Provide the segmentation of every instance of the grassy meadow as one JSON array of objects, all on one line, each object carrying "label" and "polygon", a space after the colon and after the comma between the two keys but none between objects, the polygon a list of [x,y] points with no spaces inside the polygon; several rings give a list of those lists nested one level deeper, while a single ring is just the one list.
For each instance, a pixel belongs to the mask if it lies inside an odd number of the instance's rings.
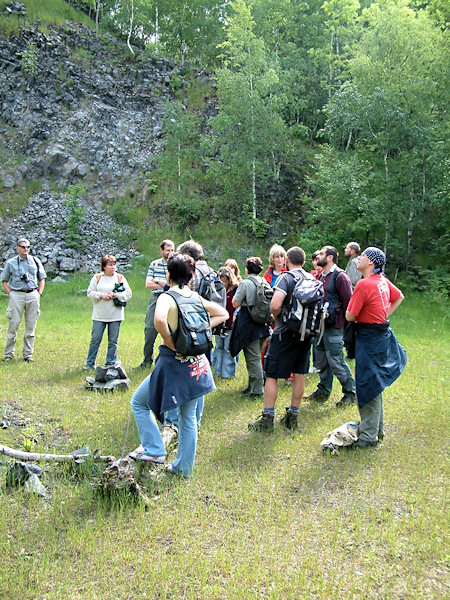
[{"label": "grassy meadow", "polygon": [[[300,413],[302,432],[291,432],[277,425],[273,434],[249,433],[247,423],[261,411],[262,401],[245,399],[239,392],[247,383],[244,360],[239,361],[237,380],[218,382],[216,392],[207,397],[193,478],[183,482],[162,473],[160,477],[142,479],[151,502],[149,509],[123,498],[107,501],[96,493],[90,477],[77,477],[66,465],[46,463],[42,482],[49,493],[46,499],[4,488],[5,471],[11,460],[4,456],[0,460],[0,598],[9,599],[240,599],[404,599],[449,597],[448,576],[447,447],[449,327],[445,303],[409,296],[392,318],[393,329],[408,352],[409,363],[400,379],[385,392],[385,441],[376,448],[343,452],[337,457],[322,455],[319,444],[327,432],[343,422],[357,419],[357,408],[336,409],[333,402],[340,398],[340,388],[334,387],[332,401],[322,406],[304,401]],[[11,424],[0,432],[0,443],[19,449],[65,453],[85,445],[119,458],[126,434],[130,397],[146,373],[131,370],[142,360],[143,322],[148,297],[141,272],[128,276],[134,295],[128,304],[119,339],[119,356],[132,380],[130,391],[99,395],[83,390],[84,364],[90,337],[91,304],[78,290],[87,288],[89,276],[77,276],[65,284],[47,284],[43,298],[35,348],[35,363],[25,364],[21,358],[23,324],[20,328],[15,362],[1,365],[0,420]],[[290,388],[280,381],[277,421],[289,404]],[[0,344],[5,340],[7,295],[0,295]],[[127,453],[139,444],[136,429],[132,418],[125,446]],[[314,390],[318,375],[307,375],[306,394]],[[104,361],[106,350],[104,339],[97,362]]]}]

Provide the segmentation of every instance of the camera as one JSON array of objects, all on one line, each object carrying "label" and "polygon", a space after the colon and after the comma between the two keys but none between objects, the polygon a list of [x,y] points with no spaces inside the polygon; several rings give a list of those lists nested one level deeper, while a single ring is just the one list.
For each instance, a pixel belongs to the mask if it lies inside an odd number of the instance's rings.
[{"label": "camera", "polygon": [[25,273],[21,275],[20,279],[24,281],[26,283],[28,283],[30,280],[30,275],[27,273]]}]

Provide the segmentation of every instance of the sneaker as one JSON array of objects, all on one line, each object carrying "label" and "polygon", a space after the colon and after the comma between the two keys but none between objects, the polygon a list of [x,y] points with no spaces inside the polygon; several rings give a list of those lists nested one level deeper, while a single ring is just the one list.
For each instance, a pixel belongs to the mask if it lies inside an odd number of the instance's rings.
[{"label": "sneaker", "polygon": [[26,358],[25,356],[23,360],[26,362],[34,362],[34,360],[31,356],[27,356]]},{"label": "sneaker", "polygon": [[1,362],[9,362],[13,360],[13,357],[11,356],[5,356],[2,360]]},{"label": "sneaker", "polygon": [[297,430],[298,428],[298,413],[295,413],[291,411],[290,407],[286,407],[286,414],[281,418],[280,423],[286,427],[287,428],[293,430]]},{"label": "sneaker", "polygon": [[137,460],[145,462],[150,462],[158,464],[164,464],[165,456],[152,456],[146,453],[141,444],[137,449],[129,453],[129,457],[134,460]]},{"label": "sneaker", "polygon": [[308,372],[311,374],[315,373],[319,373],[319,369],[316,367],[312,366],[310,367]]},{"label": "sneaker", "polygon": [[378,444],[378,441],[373,441],[361,439],[356,440],[351,446],[353,448],[365,448],[375,446]]},{"label": "sneaker", "polygon": [[273,431],[274,426],[273,421],[274,423],[274,416],[270,413],[263,411],[259,418],[253,422],[248,423],[248,430],[261,431]]},{"label": "sneaker", "polygon": [[308,400],[312,400],[323,403],[327,401],[329,397],[329,396],[316,389],[314,392],[304,398]]},{"label": "sneaker", "polygon": [[89,371],[94,370],[95,368],[95,366],[87,365],[87,364],[82,367],[82,370]]},{"label": "sneaker", "polygon": [[241,393],[246,395],[250,393],[250,386],[247,386],[245,389],[241,390]]},{"label": "sneaker", "polygon": [[250,393],[246,394],[249,398],[261,398],[263,397],[263,393],[258,393],[248,392]]},{"label": "sneaker", "polygon": [[355,394],[344,394],[340,401],[336,402],[335,405],[337,407],[343,407],[354,404],[356,399]]}]

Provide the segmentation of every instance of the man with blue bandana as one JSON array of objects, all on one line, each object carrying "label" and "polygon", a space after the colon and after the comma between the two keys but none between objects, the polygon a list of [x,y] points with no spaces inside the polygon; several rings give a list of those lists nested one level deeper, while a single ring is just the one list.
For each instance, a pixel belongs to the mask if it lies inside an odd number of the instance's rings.
[{"label": "man with blue bandana", "polygon": [[382,274],[386,260],[385,254],[377,247],[368,247],[358,259],[358,269],[364,277],[356,285],[353,295],[347,307],[346,318],[349,322],[356,322],[356,346],[355,357],[356,395],[361,420],[359,428],[359,438],[352,446],[364,448],[375,445],[384,438],[383,402],[382,395],[383,390],[397,379],[406,364],[406,353],[397,340],[389,325],[389,315],[395,311],[404,299],[403,293]]}]

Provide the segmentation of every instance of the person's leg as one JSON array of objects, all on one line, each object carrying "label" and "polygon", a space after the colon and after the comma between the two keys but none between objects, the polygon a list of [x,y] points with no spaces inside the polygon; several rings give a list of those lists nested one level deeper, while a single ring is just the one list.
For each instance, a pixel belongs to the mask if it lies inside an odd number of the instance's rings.
[{"label": "person's leg", "polygon": [[204,406],[204,397],[203,395],[197,398],[196,416],[197,428],[200,429]]},{"label": "person's leg", "polygon": [[378,439],[383,441],[384,437],[384,412],[382,394],[380,394],[381,398],[381,402],[380,413],[378,428]]},{"label": "person's leg", "polygon": [[222,376],[225,378],[234,378],[236,370],[236,362],[235,358],[231,355],[229,350],[231,337],[231,331],[227,331],[225,334],[224,343],[224,350],[222,366]]},{"label": "person's leg", "polygon": [[159,429],[154,416],[148,405],[149,381],[150,375],[143,380],[134,393],[131,400],[131,407],[135,420],[139,435],[140,441],[145,453],[151,456],[165,456],[166,452],[163,441],[160,434]]},{"label": "person's leg", "polygon": [[293,373],[293,382],[291,402],[291,406],[299,408],[304,394],[305,386],[305,379],[303,374]]},{"label": "person's leg", "polygon": [[40,300],[40,296],[37,290],[25,295],[25,328],[23,342],[23,355],[24,359],[32,357],[35,339],[35,331],[36,325],[40,312],[39,308]]},{"label": "person's leg", "polygon": [[120,328],[122,321],[108,322],[108,347],[106,359],[106,366],[112,366],[117,362],[117,358],[118,340]]},{"label": "person's leg", "polygon": [[196,415],[197,399],[193,399],[183,404],[179,407],[179,439],[178,443],[177,456],[172,465],[172,472],[177,474],[186,478],[191,475],[194,465],[196,452],[197,438],[197,424]]},{"label": "person's leg", "polygon": [[264,410],[271,409],[273,411],[276,401],[277,397],[278,387],[277,379],[272,378],[267,376],[264,389]]},{"label": "person's leg", "polygon": [[215,335],[215,340],[214,363],[214,374],[219,377],[223,377],[223,364],[225,349],[224,350],[225,343],[225,339],[219,335]]},{"label": "person's leg", "polygon": [[96,358],[102,339],[106,323],[99,321],[93,320],[92,327],[91,340],[86,361],[86,366],[94,367]]},{"label": "person's leg", "polygon": [[143,351],[144,355],[143,363],[150,365],[153,361],[153,354],[154,346],[158,333],[154,326],[154,317],[157,298],[153,293],[149,300],[149,301],[145,318],[145,327],[144,332],[145,338]]},{"label": "person's leg", "polygon": [[359,440],[375,444],[378,440],[378,435],[380,424],[380,420],[382,412],[382,394],[379,394],[365,406],[359,409],[361,420],[359,428]]},{"label": "person's leg", "polygon": [[326,350],[328,363],[332,372],[338,379],[341,384],[344,395],[355,396],[355,382],[349,367],[344,357],[343,333],[343,329],[331,328],[327,332]]},{"label": "person's leg", "polygon": [[171,426],[173,426],[177,428],[179,427],[179,419],[178,408],[173,408],[165,413],[164,417],[164,425]]},{"label": "person's leg", "polygon": [[256,339],[244,348],[244,355],[248,372],[250,384],[250,389],[249,393],[252,395],[258,395],[263,394],[263,385],[264,381],[261,360],[261,352],[263,341],[263,339]]},{"label": "person's leg", "polygon": [[316,346],[316,359],[319,371],[320,380],[317,387],[316,393],[325,397],[327,397],[331,394],[333,378],[333,373],[328,363],[327,353],[328,343],[328,330],[325,330],[321,341]]},{"label": "person's leg", "polygon": [[10,291],[8,306],[6,310],[6,314],[8,321],[8,326],[5,347],[5,357],[12,358],[14,354],[17,333],[21,320],[25,305],[25,294],[18,292]]}]

